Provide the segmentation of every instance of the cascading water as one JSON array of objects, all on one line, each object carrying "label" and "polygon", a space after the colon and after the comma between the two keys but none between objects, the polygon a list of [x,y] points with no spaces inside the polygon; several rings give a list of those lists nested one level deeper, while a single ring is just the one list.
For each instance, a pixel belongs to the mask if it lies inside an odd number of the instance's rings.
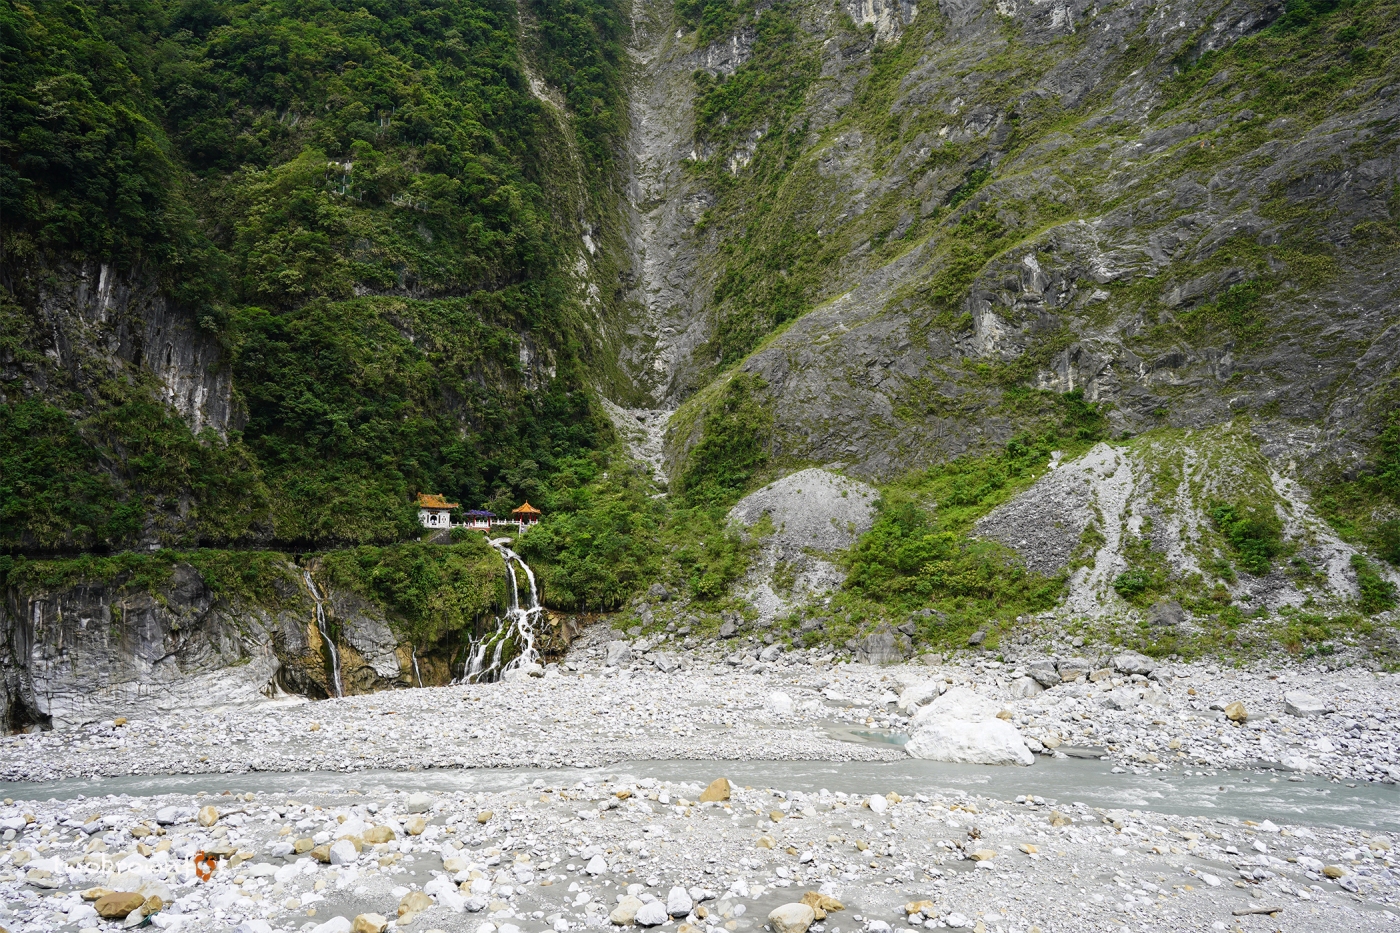
[{"label": "cascading water", "polygon": [[[538,663],[540,656],[535,647],[535,627],[543,608],[539,605],[536,581],[529,565],[500,539],[488,542],[503,556],[508,578],[508,608],[504,616],[497,618],[494,630],[471,642],[468,647],[468,656],[462,682],[473,683],[497,680],[526,663]],[[525,574],[528,582],[528,602],[523,608],[519,601],[518,577],[514,566],[518,564]]]},{"label": "cascading water", "polygon": [[324,609],[323,599],[316,586],[309,570],[305,570],[304,578],[315,604],[315,615],[317,627],[324,643],[329,651],[332,667],[332,685],[336,697],[343,697],[340,661],[337,647],[330,633]]}]

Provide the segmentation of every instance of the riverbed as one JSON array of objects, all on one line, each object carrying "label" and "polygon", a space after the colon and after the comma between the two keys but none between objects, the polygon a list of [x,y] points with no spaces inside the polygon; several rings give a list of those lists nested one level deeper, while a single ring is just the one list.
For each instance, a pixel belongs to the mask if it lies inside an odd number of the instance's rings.
[{"label": "riverbed", "polygon": [[[659,925],[665,933],[761,933],[769,911],[817,891],[844,904],[812,933],[882,933],[919,928],[1011,933],[1098,930],[1356,930],[1392,928],[1399,876],[1390,856],[1400,828],[1400,794],[1390,775],[1392,681],[1364,672],[1163,669],[1144,685],[1123,676],[1014,697],[1016,666],[982,662],[878,668],[785,658],[768,664],[730,655],[697,656],[665,673],[645,655],[610,667],[599,645],[561,666],[514,682],[401,691],[312,703],[298,700],[164,712],[135,708],[127,721],[4,739],[0,767],[10,780],[0,790],[0,927],[17,931],[104,929],[82,892],[131,889],[162,901],[148,920],[163,929],[345,933],[360,916],[382,916],[393,928],[538,933],[615,929],[619,898],[669,900],[679,887],[692,906]],[[1000,698],[1008,721],[1043,748],[1031,767],[989,767],[914,760],[902,748],[914,709],[899,702],[930,679]],[[1285,712],[1282,695],[1302,682],[1333,706],[1324,716],[1298,717]],[[223,853],[209,881],[192,873],[193,855]],[[1230,721],[1215,707],[1238,701],[1250,708],[1246,721]],[[1150,700],[1126,709],[1103,705],[1134,689]],[[718,778],[729,783],[725,800],[699,800]]]}]

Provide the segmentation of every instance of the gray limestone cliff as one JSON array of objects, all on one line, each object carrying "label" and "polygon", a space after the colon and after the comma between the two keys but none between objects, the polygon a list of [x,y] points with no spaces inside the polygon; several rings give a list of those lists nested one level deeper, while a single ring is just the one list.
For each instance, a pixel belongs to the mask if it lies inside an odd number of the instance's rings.
[{"label": "gray limestone cliff", "polygon": [[[250,702],[288,692],[319,698],[331,694],[326,655],[315,621],[314,602],[295,566],[287,563],[261,602],[220,596],[195,567],[178,561],[162,583],[141,586],[126,573],[104,580],[79,580],[49,587],[10,585],[0,608],[0,729],[64,727],[120,716],[140,716],[144,710],[167,710]],[[407,647],[401,647],[381,608],[352,593],[331,589],[326,597],[327,614],[340,649],[346,694],[410,685]],[[432,670],[443,674],[447,665],[438,663]]]}]

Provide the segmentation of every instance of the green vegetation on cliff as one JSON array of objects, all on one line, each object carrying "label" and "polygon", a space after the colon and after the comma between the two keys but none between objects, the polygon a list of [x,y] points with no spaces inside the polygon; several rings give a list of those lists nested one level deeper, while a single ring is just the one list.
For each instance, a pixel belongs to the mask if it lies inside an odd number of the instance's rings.
[{"label": "green vegetation on cliff", "polygon": [[[562,459],[605,444],[609,429],[592,410],[579,361],[592,338],[572,273],[577,203],[606,200],[621,130],[622,11],[616,0],[540,0],[526,11],[541,23],[522,50],[517,4],[500,0],[429,0],[398,4],[284,0],[147,0],[120,6],[39,1],[0,9],[0,111],[0,205],[8,275],[4,306],[7,352],[29,364],[0,381],[0,437],[9,458],[0,490],[0,544],[13,548],[118,547],[146,539],[178,544],[242,540],[338,543],[392,540],[412,531],[411,493],[432,490],[473,505],[526,495]],[[153,281],[223,347],[248,423],[227,437],[195,436],[168,411],[136,364],[116,376],[102,346],[74,345],[75,364],[51,364],[43,301],[96,262],[137,283]],[[525,72],[527,54],[556,83],[573,115],[561,121],[532,95]],[[39,448],[10,456],[11,440],[34,429]]]},{"label": "green vegetation on cliff", "polygon": [[1073,457],[1105,436],[1107,426],[1104,414],[1078,391],[1066,394],[1026,393],[1020,404],[1038,410],[1039,431],[1013,438],[1000,453],[959,458],[897,480],[883,488],[876,521],[846,556],[848,575],[839,603],[857,616],[892,617],[899,623],[915,609],[935,610],[918,618],[919,636],[928,643],[960,646],[972,630],[1053,607],[1063,593],[1064,576],[1050,577],[1030,571],[1010,547],[971,536],[974,522],[1045,474],[1053,448]]},{"label": "green vegetation on cliff", "polygon": [[422,651],[445,641],[460,645],[506,604],[507,579],[502,559],[478,534],[451,545],[409,543],[385,547],[365,546],[337,550],[323,556],[321,576],[333,586],[351,590],[383,610],[400,639]]},{"label": "green vegetation on cliff", "polygon": [[[1381,416],[1379,431],[1370,445],[1370,462],[1366,467],[1347,478],[1337,466],[1327,470],[1318,483],[1317,507],[1344,538],[1370,547],[1387,562],[1400,568],[1400,414],[1390,411]],[[1384,406],[1389,399],[1383,395],[1379,403]]]}]

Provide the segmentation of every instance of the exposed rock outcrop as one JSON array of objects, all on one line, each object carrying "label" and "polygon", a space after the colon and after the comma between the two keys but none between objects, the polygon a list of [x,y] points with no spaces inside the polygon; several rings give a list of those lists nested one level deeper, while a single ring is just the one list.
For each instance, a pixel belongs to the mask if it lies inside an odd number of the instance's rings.
[{"label": "exposed rock outcrop", "polygon": [[[313,600],[302,582],[300,569],[289,563],[271,585],[276,595],[259,604],[222,597],[191,564],[175,563],[166,580],[150,587],[135,585],[127,573],[111,579],[79,581],[48,589],[10,586],[0,610],[0,729],[67,727],[120,715],[139,716],[143,710],[165,710],[252,702],[287,692],[318,698],[330,695],[327,655],[315,621]],[[346,694],[410,685],[409,647],[400,645],[381,608],[348,591],[328,588],[326,606],[332,629],[337,634]],[[420,660],[425,684],[450,680],[446,658],[433,654]]]},{"label": "exposed rock outcrop", "polygon": [[239,427],[232,399],[232,374],[214,332],[201,328],[192,310],[160,294],[155,281],[139,272],[121,272],[105,264],[89,263],[49,270],[48,274],[4,283],[22,299],[20,303],[32,316],[31,348],[44,356],[44,365],[29,364],[16,357],[0,358],[0,401],[14,401],[23,395],[15,392],[17,386],[42,395],[57,392],[62,386],[88,388],[94,376],[113,376],[127,368],[151,374],[159,385],[159,394],[196,434],[207,428],[223,436],[230,427]]},{"label": "exposed rock outcrop", "polygon": [[746,527],[759,548],[744,587],[746,596],[766,622],[794,605],[827,594],[840,585],[845,576],[834,561],[836,554],[850,547],[873,523],[878,492],[872,487],[826,469],[812,468],[793,473],[744,497],[729,513],[729,519]]}]

